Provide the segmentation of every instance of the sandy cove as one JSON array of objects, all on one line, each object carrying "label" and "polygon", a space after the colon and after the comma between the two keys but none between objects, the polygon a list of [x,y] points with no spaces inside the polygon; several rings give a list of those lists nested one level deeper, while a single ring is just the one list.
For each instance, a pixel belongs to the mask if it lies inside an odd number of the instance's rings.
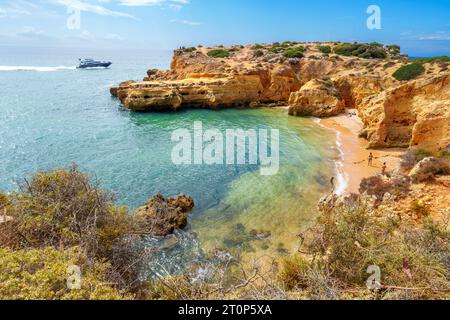
[{"label": "sandy cove", "polygon": [[[363,127],[361,119],[357,116],[349,116],[349,114],[355,114],[357,110],[347,110],[347,113],[339,116],[319,120],[320,124],[325,127],[336,132],[337,136],[337,144],[341,152],[341,160],[337,164],[338,178],[338,193],[357,193],[362,179],[369,177],[381,172],[383,163],[387,163],[387,171],[395,169],[400,162],[400,158],[406,149],[391,149],[369,150],[367,139],[359,138],[359,134]],[[368,158],[371,151],[374,154],[373,167],[368,166]]]}]

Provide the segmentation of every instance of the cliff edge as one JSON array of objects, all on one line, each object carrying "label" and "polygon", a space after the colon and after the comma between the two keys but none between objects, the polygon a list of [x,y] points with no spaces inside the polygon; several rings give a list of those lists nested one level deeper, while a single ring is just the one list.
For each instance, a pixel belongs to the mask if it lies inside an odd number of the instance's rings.
[{"label": "cliff edge", "polygon": [[286,42],[248,46],[181,48],[175,51],[170,70],[149,70],[142,82],[128,81],[110,89],[112,95],[117,97],[126,108],[135,111],[175,111],[181,108],[207,108],[212,109],[236,107],[289,106],[289,114],[299,116],[329,117],[344,113],[346,108],[356,108],[364,124],[363,136],[368,139],[372,148],[399,147],[410,147],[425,148],[433,152],[445,151],[450,145],[450,59],[446,57],[413,62],[401,54],[399,46],[385,46],[380,44],[310,43]]}]

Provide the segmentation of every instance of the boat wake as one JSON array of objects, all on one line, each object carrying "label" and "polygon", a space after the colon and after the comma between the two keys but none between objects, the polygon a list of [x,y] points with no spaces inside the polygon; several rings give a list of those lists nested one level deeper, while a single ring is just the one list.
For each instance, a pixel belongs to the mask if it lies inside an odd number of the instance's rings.
[{"label": "boat wake", "polygon": [[0,71],[7,71],[11,72],[18,71],[25,71],[46,72],[52,72],[68,70],[76,70],[76,66],[67,66],[47,67],[27,66],[0,66]]}]

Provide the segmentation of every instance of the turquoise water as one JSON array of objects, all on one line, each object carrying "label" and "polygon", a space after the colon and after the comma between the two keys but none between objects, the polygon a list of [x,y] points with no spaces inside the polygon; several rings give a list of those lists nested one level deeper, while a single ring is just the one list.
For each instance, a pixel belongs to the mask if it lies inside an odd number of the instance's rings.
[{"label": "turquoise water", "polygon": [[[118,193],[118,201],[134,209],[159,192],[170,197],[182,192],[194,196],[196,207],[191,218],[191,229],[198,235],[203,247],[209,249],[222,248],[249,251],[269,250],[276,253],[290,251],[299,231],[310,223],[315,215],[315,204],[327,187],[327,182],[333,173],[333,160],[335,156],[334,137],[311,120],[289,117],[286,109],[264,109],[252,110],[242,109],[215,111],[192,110],[175,113],[130,113],[108,94],[111,86],[128,79],[141,79],[148,68],[168,68],[172,52],[154,51],[105,51],[46,49],[0,48],[0,190],[9,191],[15,190],[19,181],[39,170],[49,170],[77,163],[84,170],[97,176],[104,187]],[[176,167],[171,160],[172,142],[171,131],[181,128],[192,128],[194,121],[202,121],[205,129],[214,128],[222,130],[239,128],[246,129],[271,128],[280,129],[280,170],[277,175],[269,177],[260,176],[258,166],[193,165]],[[79,56],[114,60],[113,68],[106,70],[73,70]],[[250,239],[251,231],[271,233],[270,238],[256,242]],[[34,71],[21,71],[23,66],[32,66]]]}]

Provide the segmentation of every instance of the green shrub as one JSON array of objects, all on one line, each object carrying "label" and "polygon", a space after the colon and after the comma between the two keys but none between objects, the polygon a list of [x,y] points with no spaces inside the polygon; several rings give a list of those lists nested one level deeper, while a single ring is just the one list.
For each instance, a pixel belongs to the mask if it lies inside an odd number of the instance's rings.
[{"label": "green shrub", "polygon": [[334,47],[334,53],[345,56],[355,56],[363,58],[372,59],[383,59],[387,57],[387,53],[385,51],[382,47],[382,45],[378,46],[379,45],[375,46],[367,44],[363,44],[353,43],[355,44],[344,43]]},{"label": "green shrub", "polygon": [[414,63],[426,64],[424,63],[444,62],[450,62],[450,57],[446,56],[435,56],[437,57],[425,58],[416,59],[415,58]]},{"label": "green shrub", "polygon": [[114,203],[115,197],[108,192],[100,188],[98,181],[92,181],[89,176],[80,172],[74,165],[66,169],[58,170],[51,172],[39,172],[30,180],[21,185],[20,191],[6,196],[7,200],[6,214],[13,219],[7,223],[0,223],[0,248],[20,251],[50,249],[63,250],[78,246],[85,253],[91,265],[99,261],[110,263],[115,273],[111,275],[111,282],[119,288],[125,288],[130,291],[138,290],[141,281],[139,277],[143,266],[143,257],[140,238],[134,236],[135,226],[135,220],[125,207],[116,207]]},{"label": "green shrub", "polygon": [[430,212],[431,212],[429,207],[427,205],[420,201],[416,199],[417,200],[413,200],[411,204],[411,209],[414,213],[416,216],[423,217],[429,216]]},{"label": "green shrub", "polygon": [[341,44],[334,47],[334,52],[339,55],[350,56],[354,55],[358,52],[356,51],[361,48],[361,45],[357,44],[353,44],[345,43],[343,44]]},{"label": "green shrub", "polygon": [[309,262],[305,260],[305,258],[299,255],[295,255],[293,256],[284,258],[281,263],[281,267],[278,276],[279,280],[283,286],[287,290],[301,290],[307,288],[309,284],[307,275],[311,266]]},{"label": "green shrub", "polygon": [[216,50],[212,50],[208,52],[208,56],[214,58],[228,58],[230,56],[230,52],[228,50],[218,49]]},{"label": "green shrub", "polygon": [[254,52],[254,56],[256,57],[260,57],[264,56],[264,52],[261,50],[257,50]]},{"label": "green shrub", "polygon": [[252,49],[253,50],[259,50],[264,49],[264,46],[260,45],[261,44],[257,44],[253,46]]},{"label": "green shrub", "polygon": [[395,65],[395,63],[393,62],[388,62],[382,66],[384,67],[382,68],[386,69],[391,67]]},{"label": "green shrub", "polygon": [[270,52],[278,54],[281,53],[282,53],[286,50],[282,47],[278,46],[277,47],[273,47],[268,49]]},{"label": "green shrub", "polygon": [[330,46],[320,46],[319,45],[318,50],[321,52],[325,54],[328,54],[332,52],[332,50]]},{"label": "green shrub", "polygon": [[432,152],[429,151],[425,149],[419,149],[421,148],[412,150],[414,157],[416,162],[419,162],[426,158],[430,157],[433,155]]},{"label": "green shrub", "polygon": [[304,48],[302,47],[296,47],[294,48],[290,48],[284,51],[284,57],[289,58],[303,58],[304,56]]},{"label": "green shrub", "polygon": [[[450,150],[443,150],[439,153],[439,157],[446,159],[450,159]],[[1,199],[0,202],[1,204]]]},{"label": "green shrub", "polygon": [[[0,209],[3,209],[9,202],[7,195],[4,194],[0,192]],[[0,212],[0,215],[4,213],[2,212]]]},{"label": "green shrub", "polygon": [[175,50],[175,53],[178,54],[187,53],[191,53],[197,51],[197,48],[193,47],[187,47],[189,48],[183,47],[178,48],[180,49]]},{"label": "green shrub", "polygon": [[395,54],[400,54],[401,49],[400,46],[396,45],[389,45],[385,47],[392,53]]},{"label": "green shrub", "polygon": [[422,64],[418,63],[412,63],[407,65],[406,65],[399,68],[393,75],[394,78],[400,81],[412,80],[413,79],[419,76],[425,72],[425,69]]},{"label": "green shrub", "polygon": [[370,49],[360,55],[360,57],[368,59],[383,59],[387,58],[387,53],[382,49]]},{"label": "green shrub", "polygon": [[284,42],[279,45],[285,48],[291,47],[293,44],[293,43],[289,41],[286,41]]},{"label": "green shrub", "polygon": [[417,163],[428,157],[431,157],[433,154],[427,150],[421,149],[409,149],[402,155],[400,164],[401,168],[407,171],[407,170],[411,170]]},{"label": "green shrub", "polygon": [[98,182],[91,183],[89,176],[80,172],[75,165],[65,170],[57,170],[53,172],[40,172],[34,175],[32,179],[21,186],[21,192],[10,195],[10,200],[14,205],[9,208],[8,215],[14,218],[15,229],[22,237],[14,244],[14,248],[64,247],[81,246],[93,255],[106,255],[110,251],[113,242],[127,233],[130,227],[127,208],[115,207],[114,203],[115,197],[106,191],[99,188]]}]

